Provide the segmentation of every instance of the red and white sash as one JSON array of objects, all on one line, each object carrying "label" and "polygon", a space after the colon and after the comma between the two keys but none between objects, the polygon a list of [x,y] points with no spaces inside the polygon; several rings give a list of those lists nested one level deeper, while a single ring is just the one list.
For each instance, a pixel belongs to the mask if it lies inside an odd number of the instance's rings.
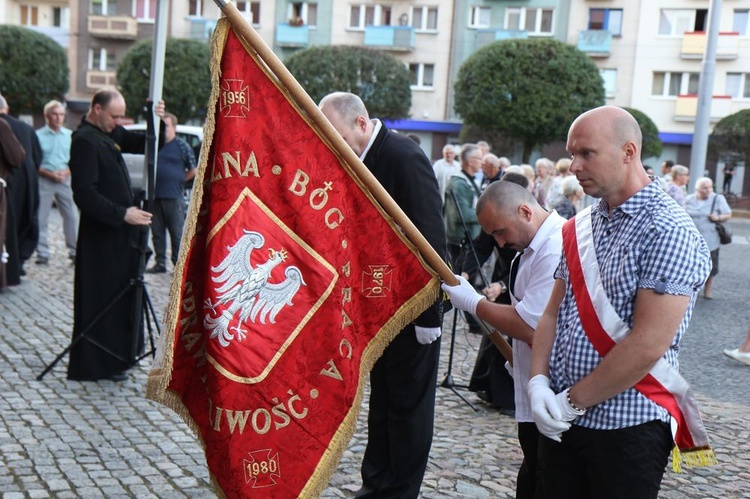
[{"label": "red and white sash", "polygon": [[[630,329],[619,316],[609,300],[603,287],[593,240],[591,217],[591,206],[564,224],[562,232],[563,238],[563,248],[569,271],[569,277],[583,328],[589,340],[603,358],[615,345],[629,334]],[[676,445],[673,455],[673,469],[679,472],[682,459],[690,466],[705,466],[715,464],[716,458],[710,446],[692,390],[682,376],[662,357],[645,377],[634,386],[640,393],[668,411],[672,418],[672,433]]]}]

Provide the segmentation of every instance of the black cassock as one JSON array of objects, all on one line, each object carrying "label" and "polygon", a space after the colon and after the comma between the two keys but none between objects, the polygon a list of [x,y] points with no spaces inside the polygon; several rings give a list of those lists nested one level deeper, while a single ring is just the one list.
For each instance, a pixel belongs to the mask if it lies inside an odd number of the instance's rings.
[{"label": "black cassock", "polygon": [[[118,127],[109,135],[84,119],[72,138],[70,165],[74,199],[81,212],[75,266],[74,321],[73,339],[90,326],[84,337],[71,349],[68,370],[68,380],[93,380],[108,377],[126,370],[132,363],[132,347],[135,342],[137,352],[142,349],[143,335],[140,323],[134,332],[135,287],[130,285],[132,279],[137,278],[139,253],[138,246],[139,231],[147,228],[133,226],[124,222],[126,210],[135,203],[128,172],[121,152],[144,153],[145,135]],[[93,320],[106,309],[106,313],[98,320]],[[116,298],[125,289],[125,295]],[[110,352],[93,343],[96,342]]]}]

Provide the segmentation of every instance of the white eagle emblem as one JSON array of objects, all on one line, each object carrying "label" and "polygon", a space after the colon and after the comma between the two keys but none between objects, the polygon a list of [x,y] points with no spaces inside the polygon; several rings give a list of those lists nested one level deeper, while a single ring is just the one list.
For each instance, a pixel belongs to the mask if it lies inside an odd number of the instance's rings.
[{"label": "white eagle emblem", "polygon": [[[210,339],[217,338],[221,346],[226,347],[236,338],[240,342],[247,336],[247,330],[241,327],[248,319],[255,323],[258,318],[262,324],[266,324],[266,317],[273,324],[277,315],[285,305],[292,305],[292,300],[302,284],[306,286],[301,271],[295,266],[288,266],[285,271],[286,279],[279,283],[268,283],[272,270],[287,259],[286,250],[269,249],[269,259],[253,268],[250,257],[253,250],[261,248],[264,244],[264,238],[259,232],[243,230],[244,234],[233,246],[228,247],[229,253],[219,265],[210,267],[215,275],[210,278],[216,283],[217,301],[212,303],[210,298],[205,301],[203,310],[209,310],[204,317],[204,326],[211,331]],[[230,305],[216,317],[218,305]],[[239,317],[235,322],[235,316],[239,311]]]}]

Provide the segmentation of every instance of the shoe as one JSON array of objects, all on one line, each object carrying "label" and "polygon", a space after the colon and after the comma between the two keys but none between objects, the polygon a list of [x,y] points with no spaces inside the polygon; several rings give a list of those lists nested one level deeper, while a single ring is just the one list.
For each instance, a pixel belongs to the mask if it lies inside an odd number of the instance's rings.
[{"label": "shoe", "polygon": [[105,379],[115,382],[123,382],[128,380],[128,376],[123,372],[119,373],[117,373],[104,378]]},{"label": "shoe", "polygon": [[725,355],[747,365],[750,365],[750,352],[740,352],[739,349],[725,349],[723,352]]},{"label": "shoe", "polygon": [[145,271],[148,273],[153,273],[151,274],[160,273],[166,273],[167,270],[164,264],[158,263],[155,264],[150,268]]},{"label": "shoe", "polygon": [[22,276],[26,276],[27,274],[25,270],[23,265],[21,265],[19,271],[19,275]]},{"label": "shoe", "polygon": [[48,257],[39,256],[36,260],[35,263],[38,265],[47,265],[48,263]]}]

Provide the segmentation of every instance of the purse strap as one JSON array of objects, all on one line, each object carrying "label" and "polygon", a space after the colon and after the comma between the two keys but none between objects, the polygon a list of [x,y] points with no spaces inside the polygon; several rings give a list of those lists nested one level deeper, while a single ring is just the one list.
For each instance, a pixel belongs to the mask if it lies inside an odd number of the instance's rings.
[{"label": "purse strap", "polygon": [[714,194],[713,200],[712,202],[711,209],[709,213],[709,217],[714,211],[714,207],[715,207],[716,200],[718,196],[717,194]]}]

